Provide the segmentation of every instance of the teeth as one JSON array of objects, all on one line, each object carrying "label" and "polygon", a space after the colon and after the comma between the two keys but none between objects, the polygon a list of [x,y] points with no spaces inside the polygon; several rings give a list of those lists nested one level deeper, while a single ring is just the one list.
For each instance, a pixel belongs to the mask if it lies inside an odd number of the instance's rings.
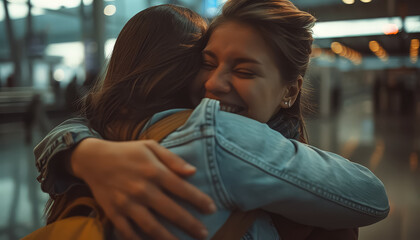
[{"label": "teeth", "polygon": [[224,104],[220,104],[220,110],[228,112],[235,113],[240,111],[240,107],[232,106],[228,106]]}]

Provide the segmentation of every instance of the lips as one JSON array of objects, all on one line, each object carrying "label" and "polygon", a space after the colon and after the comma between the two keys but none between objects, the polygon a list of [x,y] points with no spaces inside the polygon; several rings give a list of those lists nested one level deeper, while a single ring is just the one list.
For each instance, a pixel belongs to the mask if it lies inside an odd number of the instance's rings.
[{"label": "lips", "polygon": [[220,110],[223,111],[229,112],[232,113],[238,113],[244,110],[244,107],[239,106],[237,105],[225,103],[220,103]]}]

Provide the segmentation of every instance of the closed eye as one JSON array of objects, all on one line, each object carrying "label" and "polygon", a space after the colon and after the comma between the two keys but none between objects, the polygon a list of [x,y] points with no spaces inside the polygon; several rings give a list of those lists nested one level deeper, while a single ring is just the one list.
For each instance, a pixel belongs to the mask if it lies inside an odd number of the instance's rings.
[{"label": "closed eye", "polygon": [[237,69],[239,70],[235,70],[235,73],[238,77],[243,78],[249,79],[253,78],[257,76],[258,75],[253,72],[241,69]]},{"label": "closed eye", "polygon": [[216,68],[217,66],[214,64],[210,62],[204,61],[202,64],[202,68],[206,70],[212,70]]}]

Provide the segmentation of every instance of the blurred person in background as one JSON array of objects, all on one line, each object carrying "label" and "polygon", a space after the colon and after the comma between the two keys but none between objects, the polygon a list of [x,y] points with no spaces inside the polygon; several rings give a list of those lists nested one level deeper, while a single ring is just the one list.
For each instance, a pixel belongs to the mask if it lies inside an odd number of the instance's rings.
[{"label": "blurred person in background", "polygon": [[65,90],[65,100],[67,111],[68,109],[71,113],[75,113],[78,112],[80,103],[79,102],[79,101],[81,97],[80,89],[77,83],[77,76],[75,75],[67,86]]},{"label": "blurred person in background", "polygon": [[7,78],[6,83],[6,87],[12,88],[10,87],[15,87],[15,80],[13,72],[12,74],[10,74]]},{"label": "blurred person in background", "polygon": [[[174,239],[167,229],[182,239],[188,238],[185,234],[167,222],[166,218],[195,237],[205,237],[205,230],[196,218],[204,223],[211,237],[234,209],[247,210],[261,208],[265,210],[248,233],[255,239],[277,239],[276,213],[300,223],[331,229],[352,228],[376,222],[386,217],[389,207],[382,183],[367,169],[338,156],[300,143],[306,141],[302,116],[301,87],[309,60],[312,40],[311,27],[315,19],[310,15],[297,9],[288,0],[266,1],[232,0],[225,5],[221,16],[215,19],[204,39],[203,62],[200,70],[200,56],[189,58],[185,51],[200,52],[195,43],[171,35],[177,26],[164,30],[173,24],[179,24],[180,20],[165,22],[163,9],[178,9],[177,18],[183,18],[183,35],[191,36],[189,31],[200,37],[205,29],[202,19],[193,13],[168,5],[149,9],[139,13],[128,22],[118,37],[106,76],[87,98],[86,113],[89,123],[82,119],[71,120],[56,128],[35,149],[42,187],[56,200],[60,194],[74,192],[75,187],[86,182],[98,202],[123,235],[136,238],[128,219],[132,220],[146,233],[156,238]],[[236,166],[235,154],[216,144],[218,172],[218,179],[226,190],[214,192],[199,179],[211,178],[205,168],[207,159],[200,147],[208,136],[203,135],[195,140],[180,143],[181,149],[169,148],[181,157],[150,141],[123,141],[130,139],[121,135],[121,128],[135,129],[141,121],[162,117],[166,111],[175,108],[188,108],[197,105],[203,95],[220,101],[206,99],[201,102],[183,128],[202,126],[206,114],[212,116],[220,125],[213,126],[215,133],[231,139],[240,150],[261,156],[261,163]],[[212,202],[205,193],[216,201],[218,211],[212,215],[204,215],[184,203],[185,199],[205,212],[212,210]],[[163,146],[181,135],[189,134],[180,130],[163,141]],[[164,51],[168,44],[187,47],[182,51]],[[151,191],[132,192],[129,186],[144,185]],[[306,228],[306,238],[317,232],[317,228]],[[178,196],[175,201],[167,197],[164,190]],[[290,173],[294,181],[277,174],[282,172]],[[229,174],[222,171],[229,168],[240,170]],[[149,35],[145,34],[146,29],[160,29]],[[354,230],[341,232],[354,238]],[[224,194],[233,201],[229,204],[222,198]],[[185,162],[181,158],[196,165],[197,170]],[[189,176],[185,183],[178,175]],[[201,189],[204,193],[193,187],[190,182]],[[118,204],[118,198],[127,200]],[[267,125],[283,134],[270,130]],[[161,13],[153,17],[154,10]],[[150,214],[149,209],[160,215]]]},{"label": "blurred person in background", "polygon": [[51,128],[51,124],[46,113],[45,106],[42,99],[41,95],[37,93],[33,95],[30,102],[26,107],[23,117],[23,121],[25,132],[25,143],[30,146],[33,147],[32,143],[33,139],[33,134],[36,127],[37,127],[42,135],[46,134]]}]

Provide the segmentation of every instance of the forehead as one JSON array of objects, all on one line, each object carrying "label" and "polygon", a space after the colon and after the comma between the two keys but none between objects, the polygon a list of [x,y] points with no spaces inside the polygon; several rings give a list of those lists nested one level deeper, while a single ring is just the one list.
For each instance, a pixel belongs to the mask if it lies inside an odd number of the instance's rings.
[{"label": "forehead", "polygon": [[209,50],[217,54],[229,56],[242,55],[246,55],[250,57],[259,58],[263,58],[266,60],[270,61],[274,60],[274,55],[266,42],[263,38],[259,31],[258,31],[253,27],[249,25],[242,23],[235,22],[231,21],[223,24],[215,28],[215,29],[211,35],[206,47],[205,46],[205,50]]}]

